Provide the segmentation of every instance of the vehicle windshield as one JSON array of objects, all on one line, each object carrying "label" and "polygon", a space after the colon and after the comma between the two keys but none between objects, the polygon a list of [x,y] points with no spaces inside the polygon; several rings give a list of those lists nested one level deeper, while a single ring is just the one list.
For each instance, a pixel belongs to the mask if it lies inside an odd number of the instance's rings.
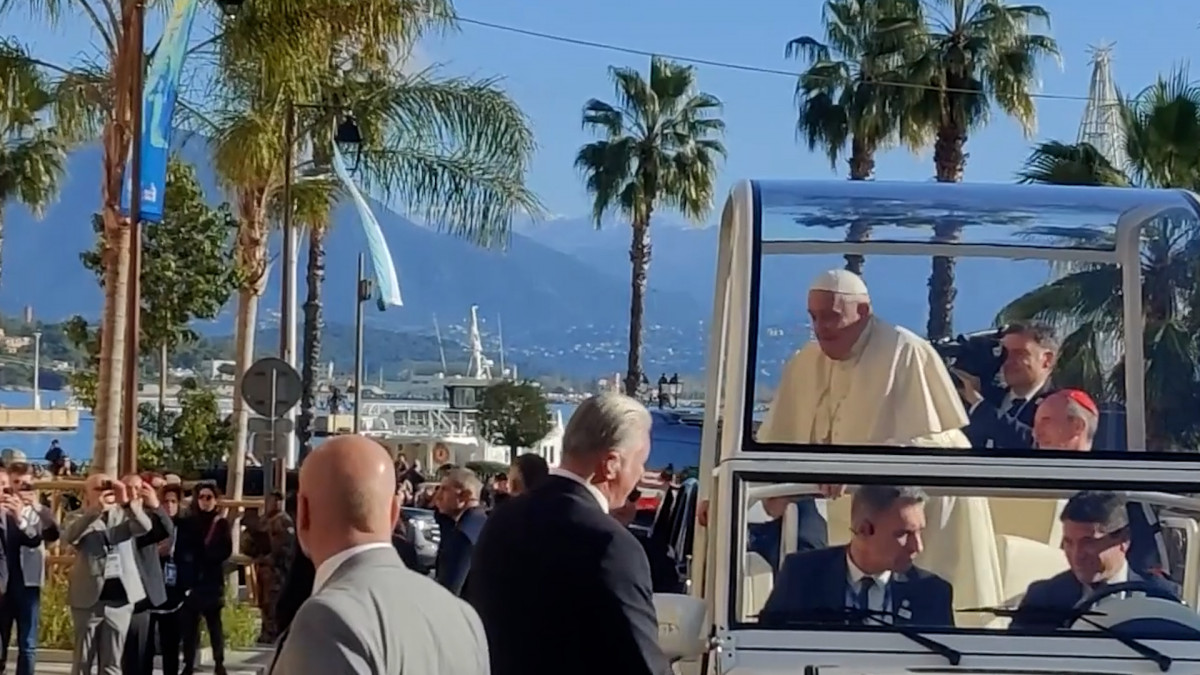
[{"label": "vehicle windshield", "polygon": [[784,630],[882,630],[881,624],[912,627],[927,632],[966,630],[1005,634],[1091,634],[1112,628],[1129,639],[1195,638],[1200,627],[1198,581],[1200,499],[1175,493],[1123,489],[1110,485],[1091,485],[1089,489],[989,487],[964,481],[950,485],[846,484],[806,475],[744,476],[734,472],[733,570],[729,592],[731,626]]},{"label": "vehicle windshield", "polygon": [[[1200,417],[1189,412],[1200,391],[1200,298],[1193,289],[1194,252],[1200,242],[1200,225],[1194,207],[1179,191],[987,185],[946,186],[891,183],[852,185],[842,182],[755,182],[757,258],[753,263],[747,377],[748,418],[764,425],[748,438],[750,445],[920,446],[929,448],[1019,451],[1039,447],[1064,450],[1123,451],[1131,448],[1127,435],[1126,342],[1121,268],[1116,263],[1119,224],[1143,221],[1140,256],[1146,361],[1140,419],[1145,419],[1144,440],[1131,449],[1167,450],[1194,448],[1200,441]],[[1086,444],[1073,437],[1066,418],[1046,421],[1041,439],[1034,437],[1035,414],[1044,396],[1063,388],[1081,392],[1071,409],[1086,408],[1095,425]],[[849,294],[809,293],[810,285],[825,272],[842,269],[858,273],[870,294],[865,306]],[[902,247],[843,254],[847,245]],[[771,419],[767,412],[774,403],[788,410],[785,421]],[[1015,247],[1030,247],[1026,259],[1004,259]],[[1160,218],[1137,217],[1160,208]]]}]

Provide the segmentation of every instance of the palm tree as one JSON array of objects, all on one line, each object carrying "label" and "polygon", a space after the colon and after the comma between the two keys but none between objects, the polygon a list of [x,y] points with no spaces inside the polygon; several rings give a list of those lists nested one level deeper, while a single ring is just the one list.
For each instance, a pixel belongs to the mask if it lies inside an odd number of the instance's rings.
[{"label": "palm tree", "polygon": [[[357,178],[364,190],[384,203],[405,208],[412,216],[483,243],[505,244],[512,217],[518,211],[538,212],[539,206],[524,186],[524,174],[534,147],[527,121],[490,82],[439,81],[426,74],[401,76],[402,59],[423,32],[453,23],[452,6],[440,0],[416,4],[382,0],[330,3],[325,0],[255,0],[229,24],[219,45],[218,109],[206,120],[214,135],[214,161],[222,181],[231,192],[240,223],[237,256],[245,282],[239,293],[236,350],[238,380],[253,357],[258,300],[265,287],[268,235],[285,208],[294,209],[296,224],[307,228],[317,245],[310,253],[310,279],[319,288],[323,256],[322,235],[339,192],[328,177],[296,183],[292,204],[281,204],[286,152],[283,135],[288,101],[329,104],[329,111],[298,110],[295,156],[320,165],[334,119],[347,111],[354,114],[364,138]],[[230,460],[229,493],[241,494],[248,412],[235,400],[235,446]],[[306,357],[311,370],[319,357],[319,293],[314,297],[307,300]]]},{"label": "palm tree", "polygon": [[32,61],[26,50],[16,42],[0,39],[0,82],[5,83],[5,90],[0,93],[0,236],[3,231],[3,208],[10,200],[22,203],[40,217],[44,209],[56,196],[64,174],[64,165],[69,141],[51,122],[55,116],[54,91],[46,76]]},{"label": "palm tree", "polygon": [[[1200,244],[1194,225],[1164,217],[1144,230],[1141,265],[1146,355],[1146,393],[1147,447],[1158,450],[1189,446],[1200,440],[1200,425],[1193,414],[1200,399]],[[1052,141],[1036,145],[1018,178],[1029,183],[1200,189],[1200,90],[1181,69],[1168,78],[1161,78],[1122,107],[1129,167],[1117,167],[1088,144],[1069,145]],[[1124,394],[1121,339],[1126,329],[1123,318],[1120,269],[1112,265],[1087,264],[1070,267],[1058,278],[1017,298],[1001,311],[996,321],[1040,319],[1067,326],[1072,332],[1064,339],[1055,376],[1057,383],[1103,394],[1109,400],[1120,400]]]},{"label": "palm tree", "polygon": [[53,104],[55,127],[78,139],[100,137],[103,151],[100,212],[104,225],[102,236],[106,260],[96,407],[94,411],[95,441],[92,466],[114,475],[117,470],[120,423],[121,373],[124,367],[125,302],[131,229],[120,215],[121,177],[131,138],[132,76],[143,64],[131,26],[140,4],[129,0],[0,0],[0,17],[19,9],[44,16],[52,24],[79,10],[82,17],[91,24],[102,54],[99,61],[70,68],[28,59],[41,70],[55,72]]},{"label": "palm tree", "polygon": [[574,164],[584,174],[588,191],[593,195],[593,218],[598,228],[607,212],[614,209],[630,221],[632,232],[630,255],[632,269],[628,364],[625,382],[626,394],[635,395],[644,375],[641,360],[644,306],[651,249],[649,229],[654,212],[661,207],[674,208],[693,221],[702,222],[712,208],[718,160],[726,155],[719,137],[724,133],[724,122],[718,117],[722,103],[713,95],[696,91],[695,70],[656,56],[651,61],[648,80],[634,69],[612,67],[609,71],[616,85],[617,104],[591,99],[583,107],[583,127],[599,132],[604,137],[580,148]]},{"label": "palm tree", "polygon": [[[1049,36],[1033,32],[1036,27],[1049,24],[1049,12],[1037,5],[1007,5],[1004,0],[925,0],[925,25],[891,25],[898,32],[907,32],[911,39],[902,41],[913,49],[907,64],[907,82],[925,87],[913,90],[910,104],[905,111],[913,123],[933,131],[935,175],[938,182],[961,182],[964,173],[969,132],[987,125],[993,105],[1019,122],[1027,134],[1032,133],[1036,120],[1032,91],[1037,87],[1037,64],[1043,57],[1058,57],[1057,43]],[[954,295],[954,258],[934,256],[929,284],[928,338],[935,339],[951,336]],[[934,240],[952,243],[960,238],[961,225],[952,223],[934,227]]]},{"label": "palm tree", "polygon": [[[899,113],[902,90],[878,84],[900,81],[903,76],[898,70],[904,59],[888,43],[891,36],[882,26],[884,22],[914,21],[920,12],[920,0],[827,0],[823,8],[824,42],[810,36],[801,36],[788,42],[785,49],[786,58],[802,58],[808,65],[797,81],[795,95],[798,110],[797,133],[811,151],[824,151],[834,171],[848,148],[849,180],[869,180],[873,176],[876,152],[902,140],[918,147],[923,139],[918,129],[900,129],[907,118]],[[850,242],[866,241],[870,235],[870,224],[863,219],[850,223],[846,238]],[[846,254],[846,269],[861,275],[864,261],[862,255]]]},{"label": "palm tree", "polygon": [[[434,70],[405,75],[401,69],[393,68],[371,74],[361,73],[337,86],[331,98],[355,102],[354,115],[364,139],[359,151],[359,179],[372,187],[374,193],[394,196],[391,203],[455,235],[484,247],[507,243],[515,213],[536,214],[541,208],[525,185],[525,173],[534,147],[527,119],[505,92],[489,80],[439,78]],[[307,204],[296,204],[298,216],[308,220],[307,296],[304,305],[304,394],[298,426],[301,443],[307,442],[314,404],[315,369],[320,360],[321,288],[324,276],[324,238],[328,231],[329,213],[340,192],[314,185]],[[310,132],[315,141],[314,156],[332,144],[333,119],[324,119]],[[439,138],[437,142],[419,140]]]}]

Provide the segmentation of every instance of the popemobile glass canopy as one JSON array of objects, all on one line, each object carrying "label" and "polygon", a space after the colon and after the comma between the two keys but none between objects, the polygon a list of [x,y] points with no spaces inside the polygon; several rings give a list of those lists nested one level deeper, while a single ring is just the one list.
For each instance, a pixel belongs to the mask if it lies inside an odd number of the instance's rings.
[{"label": "popemobile glass canopy", "polygon": [[[1146,373],[1142,330],[1122,331],[1120,327],[1143,325],[1142,268],[1172,249],[1200,245],[1200,200],[1190,191],[1006,184],[945,184],[930,182],[759,180],[736,184],[725,205],[722,218],[707,374],[706,432],[725,419],[718,452],[716,432],[707,433],[703,448],[709,461],[747,451],[770,450],[755,443],[752,431],[787,358],[810,338],[803,292],[817,272],[844,265],[843,255],[869,258],[863,273],[877,312],[886,320],[925,335],[931,256],[957,257],[955,319],[966,332],[993,327],[1002,310],[1015,312],[1013,302],[1066,275],[1104,268],[1112,286],[1103,293],[1109,314],[1097,334],[1099,367],[1106,373]],[[1092,393],[1103,412],[1103,427],[1115,450],[1147,449],[1146,377],[1107,377]],[[1061,339],[1078,341],[1081,318],[1052,317]],[[984,307],[1000,286],[1016,290]],[[997,275],[1016,278],[1001,284],[992,283]]]}]

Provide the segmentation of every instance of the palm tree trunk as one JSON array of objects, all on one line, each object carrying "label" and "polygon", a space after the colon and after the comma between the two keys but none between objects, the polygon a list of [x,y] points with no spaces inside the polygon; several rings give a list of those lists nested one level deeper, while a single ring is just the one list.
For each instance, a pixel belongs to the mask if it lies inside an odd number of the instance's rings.
[{"label": "palm tree trunk", "polygon": [[307,294],[303,308],[304,314],[303,336],[302,386],[301,408],[297,420],[297,433],[302,455],[306,455],[310,448],[315,405],[316,374],[321,356],[321,330],[323,321],[321,296],[325,272],[324,229],[311,227],[309,231],[308,254],[306,274]]},{"label": "palm tree trunk", "polygon": [[[956,294],[955,283],[955,259],[947,256],[933,256],[929,281],[929,315],[927,325],[927,337],[932,340],[951,337],[953,333],[953,311]],[[937,181],[948,183],[962,182],[965,164],[965,145],[967,141],[966,128],[950,121],[942,125],[937,132],[934,157]],[[957,241],[961,235],[961,225],[935,226],[934,241],[950,243]]]},{"label": "palm tree trunk", "polygon": [[651,247],[649,233],[649,211],[644,222],[635,221],[632,225],[632,239],[630,252],[631,270],[631,291],[628,360],[625,382],[625,394],[636,397],[643,378],[642,351],[645,296],[647,287],[648,268],[651,257]]},{"label": "palm tree trunk", "polygon": [[92,471],[117,476],[119,469],[119,449],[121,425],[122,375],[124,366],[125,333],[127,320],[126,293],[131,242],[130,228],[120,222],[116,209],[105,206],[102,213],[105,224],[104,267],[104,311],[99,331],[100,343],[94,422],[95,426]]},{"label": "palm tree trunk", "polygon": [[[852,141],[850,163],[850,181],[861,181],[870,180],[873,175],[875,163],[872,149],[862,140],[856,137]],[[846,241],[852,243],[869,241],[871,231],[871,226],[869,222],[863,219],[857,219],[848,226],[846,237]],[[861,276],[866,259],[860,254],[849,253],[844,255],[845,263],[845,269]]]},{"label": "palm tree trunk", "polygon": [[[267,230],[261,190],[242,190],[238,196],[240,219],[236,250],[237,263],[247,279],[239,290],[237,318],[235,329],[235,392],[240,392],[245,372],[253,362],[258,303],[266,285]],[[240,395],[234,395],[233,402],[234,443],[229,452],[226,493],[231,499],[240,500],[243,495],[248,433],[249,410]],[[241,509],[230,514],[233,530],[239,532]],[[239,537],[234,537],[233,550],[236,555],[240,548]]]}]

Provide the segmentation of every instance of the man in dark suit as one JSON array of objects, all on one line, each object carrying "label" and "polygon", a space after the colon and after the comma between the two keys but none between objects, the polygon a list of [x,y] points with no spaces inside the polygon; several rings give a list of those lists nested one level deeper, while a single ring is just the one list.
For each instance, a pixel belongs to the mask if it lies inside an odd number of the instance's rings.
[{"label": "man in dark suit", "polygon": [[440,543],[435,565],[435,579],[455,595],[461,595],[471,566],[472,554],[480,533],[487,520],[487,510],[481,503],[483,484],[474,472],[465,468],[454,468],[447,472],[441,482],[435,497],[437,511],[454,523],[444,531],[444,536]]},{"label": "man in dark suit", "polygon": [[1070,569],[1049,579],[1035,582],[1029,586],[1009,627],[1017,630],[1068,628],[1071,618],[1060,613],[1076,608],[1087,608],[1092,597],[1097,596],[1108,586],[1129,582],[1144,584],[1148,588],[1179,597],[1179,586],[1158,576],[1140,574],[1132,568],[1127,558],[1130,545],[1130,532],[1127,505],[1122,497],[1112,491],[1082,491],[1070,498],[1062,511],[1062,546]]},{"label": "man in dark suit", "polygon": [[[953,626],[952,587],[947,581],[912,564],[922,549],[922,532],[925,527],[924,507],[927,497],[920,488],[877,485],[862,485],[853,493],[851,508],[852,536],[849,545],[789,554],[784,561],[772,591],[760,614],[760,622],[769,625],[791,621],[844,622],[878,625],[882,623],[901,623],[934,627]],[[879,613],[878,619],[852,615],[853,610]],[[840,621],[838,615],[845,610],[849,614]]]},{"label": "man in dark suit", "polygon": [[175,531],[174,523],[160,503],[158,495],[151,485],[135,474],[122,479],[125,485],[142,499],[144,509],[152,524],[150,531],[136,538],[134,556],[144,586],[146,597],[135,604],[124,644],[122,667],[123,675],[152,675],[154,671],[155,644],[151,629],[151,609],[167,602],[167,593],[157,544],[171,538]]},{"label": "man in dark suit", "polygon": [[964,402],[968,409],[970,422],[965,432],[974,448],[1029,449],[1034,447],[1032,430],[1038,405],[1051,392],[1050,375],[1055,364],[1059,347],[1055,331],[1051,326],[1035,322],[1010,324],[1002,339],[1006,354],[1002,369],[1004,387],[998,387],[991,383],[981,383],[978,377],[953,369]]},{"label": "man in dark suit", "polygon": [[[1099,426],[1100,415],[1098,406],[1087,393],[1076,389],[1062,389],[1046,397],[1038,408],[1034,426],[1035,443],[1039,449],[1062,450],[1082,452],[1090,451]],[[1173,577],[1158,515],[1151,505],[1129,500],[1126,504],[1129,532],[1129,548],[1124,555],[1134,572],[1149,576]],[[1182,578],[1181,570],[1175,577]]]},{"label": "man in dark suit", "polygon": [[634,536],[608,512],[622,505],[641,478],[650,447],[650,414],[631,397],[609,393],[586,399],[573,414],[563,434],[561,463],[540,486],[515,498],[494,512],[477,542],[466,597],[480,615],[487,634],[492,675],[525,675],[531,673],[569,673],[573,675],[669,675],[671,669],[657,642],[658,626],[652,598],[650,569],[645,553]]}]

